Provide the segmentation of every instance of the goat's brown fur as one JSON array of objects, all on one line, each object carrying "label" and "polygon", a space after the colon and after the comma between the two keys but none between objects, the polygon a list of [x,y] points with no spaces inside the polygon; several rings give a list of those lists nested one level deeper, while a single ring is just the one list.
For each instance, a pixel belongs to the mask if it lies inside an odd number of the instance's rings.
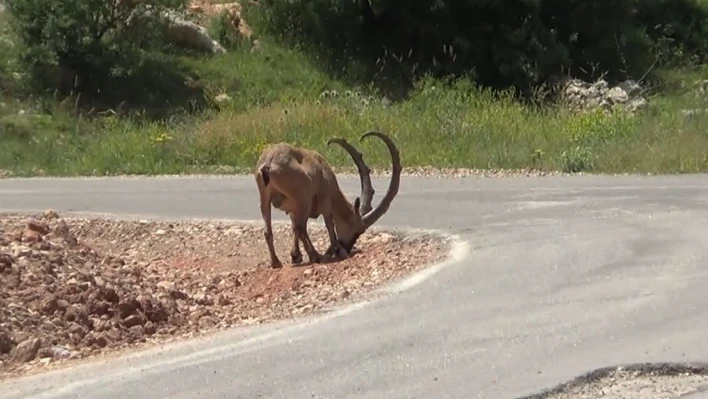
[{"label": "goat's brown fur", "polygon": [[401,165],[398,150],[389,137],[382,133],[371,131],[362,135],[361,140],[369,136],[377,136],[386,143],[392,158],[393,172],[389,187],[380,205],[376,209],[370,210],[374,192],[370,178],[370,170],[365,164],[361,153],[343,139],[335,138],[329,140],[328,145],[335,143],[341,146],[350,154],[356,165],[360,175],[362,190],[361,197],[357,197],[352,205],[341,190],[334,172],[324,157],[316,151],[283,143],[272,144],[262,152],[257,162],[254,175],[259,191],[261,213],[265,223],[264,235],[271,259],[271,267],[278,268],[283,267],[274,250],[271,216],[271,206],[281,210],[290,216],[292,227],[292,246],[290,254],[292,263],[302,263],[302,258],[299,243],[302,242],[311,263],[321,263],[323,258],[314,247],[307,232],[307,223],[309,218],[316,219],[322,215],[329,237],[330,245],[324,256],[347,257],[361,234],[372,225],[384,214],[397,194],[400,182]]}]

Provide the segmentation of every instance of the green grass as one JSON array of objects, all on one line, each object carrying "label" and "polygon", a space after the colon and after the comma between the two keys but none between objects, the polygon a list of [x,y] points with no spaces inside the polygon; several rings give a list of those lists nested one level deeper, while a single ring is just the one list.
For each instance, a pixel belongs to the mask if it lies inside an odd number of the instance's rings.
[{"label": "green grass", "polygon": [[[226,56],[211,58],[174,57],[171,61],[193,70],[209,98],[225,93],[232,99],[215,108],[194,114],[180,114],[161,121],[137,117],[100,116],[78,117],[73,99],[58,100],[17,97],[15,87],[5,87],[0,102],[0,168],[15,176],[48,175],[90,175],[212,172],[224,166],[251,169],[265,144],[284,141],[320,150],[335,166],[348,166],[352,163],[340,148],[326,148],[327,139],[337,135],[355,142],[365,130],[376,129],[390,133],[399,144],[404,165],[483,168],[527,168],[596,172],[682,173],[708,171],[708,114],[686,119],[679,110],[689,108],[708,108],[708,100],[673,85],[689,74],[666,72],[666,81],[672,84],[671,94],[651,99],[651,107],[636,117],[622,112],[577,114],[548,107],[524,106],[508,95],[481,90],[461,81],[453,84],[430,80],[421,81],[408,101],[388,105],[380,97],[364,95],[325,75],[314,63],[297,50],[283,48],[263,37],[260,50],[253,53],[248,45],[238,45]],[[375,167],[387,168],[390,162],[383,144],[374,140],[360,144],[368,162]],[[14,79],[10,48],[0,43],[0,82]],[[340,94],[335,97],[322,97],[321,92],[333,89]],[[704,70],[690,73],[692,79],[708,77]]]}]

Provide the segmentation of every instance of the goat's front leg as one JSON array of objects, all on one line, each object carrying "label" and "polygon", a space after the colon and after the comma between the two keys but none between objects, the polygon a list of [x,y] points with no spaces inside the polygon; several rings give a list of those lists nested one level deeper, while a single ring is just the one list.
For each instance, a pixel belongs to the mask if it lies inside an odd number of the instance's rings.
[{"label": "goat's front leg", "polygon": [[310,263],[322,263],[322,257],[313,246],[307,231],[307,224],[310,207],[309,206],[301,207],[300,211],[295,214],[294,219],[294,228],[296,235],[303,244],[305,250],[308,255]]},{"label": "goat's front leg", "polygon": [[333,257],[346,258],[347,254],[346,252],[339,242],[335,231],[333,219],[331,213],[326,213],[328,214],[323,214],[323,217],[325,224],[328,233],[330,244],[329,248],[325,251],[325,256]]}]

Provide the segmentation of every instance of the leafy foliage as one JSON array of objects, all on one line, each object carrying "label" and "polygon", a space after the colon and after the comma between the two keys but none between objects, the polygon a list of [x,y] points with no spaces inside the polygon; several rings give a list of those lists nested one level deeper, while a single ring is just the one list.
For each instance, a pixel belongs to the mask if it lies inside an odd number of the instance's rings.
[{"label": "leafy foliage", "polygon": [[[167,66],[149,57],[150,51],[163,50],[166,46],[166,20],[162,11],[176,9],[182,6],[183,0],[84,0],[74,1],[52,0],[5,0],[10,16],[10,27],[22,45],[19,60],[29,75],[28,80],[35,89],[46,90],[55,90],[62,94],[81,93],[91,98],[105,97],[104,92],[125,93],[127,82],[136,83],[135,77],[150,85],[164,86],[165,82],[151,79],[158,76],[157,70]],[[174,74],[168,66],[164,75]]]},{"label": "leafy foliage", "polygon": [[303,46],[329,62],[330,72],[337,74],[357,74],[356,79],[375,79],[384,87],[405,84],[410,88],[416,78],[423,75],[472,77],[482,85],[495,88],[512,86],[526,93],[553,74],[567,73],[592,80],[604,74],[611,80],[641,77],[656,64],[702,62],[708,53],[708,9],[697,0],[512,0],[499,1],[479,0],[264,0],[262,19],[266,28],[286,41]]},{"label": "leafy foliage", "polygon": [[228,11],[225,10],[209,20],[208,29],[211,37],[228,49],[233,49],[243,45],[246,40],[235,30],[231,24],[231,22]]}]

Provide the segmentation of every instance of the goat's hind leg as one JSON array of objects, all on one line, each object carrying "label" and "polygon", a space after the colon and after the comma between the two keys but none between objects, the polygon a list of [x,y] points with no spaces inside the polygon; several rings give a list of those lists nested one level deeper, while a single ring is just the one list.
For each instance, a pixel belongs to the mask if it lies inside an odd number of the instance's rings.
[{"label": "goat's hind leg", "polygon": [[274,246],[271,215],[271,196],[264,191],[261,191],[261,202],[260,207],[265,226],[264,237],[266,241],[271,259],[271,268],[282,268],[282,264],[276,254]]},{"label": "goat's hind leg", "polygon": [[292,264],[299,264],[303,262],[303,257],[300,248],[298,234],[295,228],[296,223],[293,215],[291,212],[290,217],[292,225],[292,247],[290,252],[291,260]]}]

